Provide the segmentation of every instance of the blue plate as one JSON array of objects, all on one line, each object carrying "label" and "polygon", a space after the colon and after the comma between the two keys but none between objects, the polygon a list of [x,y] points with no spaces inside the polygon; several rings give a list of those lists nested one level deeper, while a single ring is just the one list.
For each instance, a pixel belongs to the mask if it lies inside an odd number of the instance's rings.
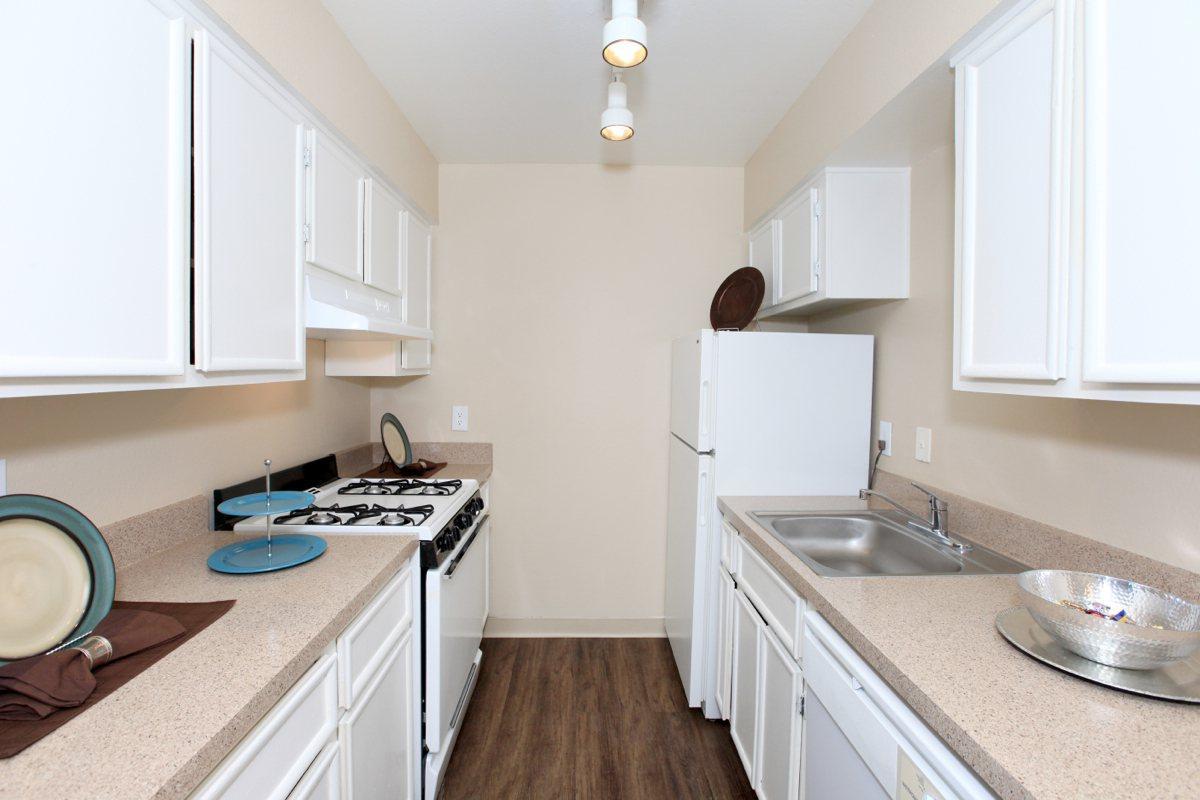
[{"label": "blue plate", "polygon": [[[60,529],[79,546],[91,572],[91,594],[83,615],[73,630],[56,647],[60,647],[90,634],[111,609],[115,591],[115,571],[111,553],[103,537],[93,523],[79,511],[61,501],[38,495],[15,494],[0,497],[0,521],[18,518],[25,518],[43,521]],[[10,663],[0,658],[0,665]]]},{"label": "blue plate", "polygon": [[266,537],[245,541],[239,541],[221,548],[211,554],[207,561],[208,568],[218,572],[232,574],[253,574],[269,572],[290,568],[316,559],[326,551],[328,545],[323,538],[305,534],[284,534],[272,537],[269,546]]},{"label": "blue plate", "polygon": [[272,513],[284,513],[308,507],[315,501],[314,495],[305,491],[276,491],[268,494],[264,492],[239,496],[222,502],[217,508],[219,512],[233,516],[256,516]]}]

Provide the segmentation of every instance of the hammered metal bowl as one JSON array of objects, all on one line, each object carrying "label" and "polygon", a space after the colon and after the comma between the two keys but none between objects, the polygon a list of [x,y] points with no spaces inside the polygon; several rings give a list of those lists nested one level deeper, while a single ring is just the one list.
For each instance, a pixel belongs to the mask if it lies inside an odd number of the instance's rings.
[{"label": "hammered metal bowl", "polygon": [[[1088,659],[1114,667],[1145,670],[1156,669],[1188,657],[1200,649],[1200,605],[1135,582],[1097,574],[1057,570],[1031,570],[1017,576],[1023,603],[1035,620],[1065,648]],[[1093,602],[1102,603],[1117,611],[1123,608],[1134,622],[1128,623],[1116,622],[1059,604],[1060,599],[1086,605]]]}]

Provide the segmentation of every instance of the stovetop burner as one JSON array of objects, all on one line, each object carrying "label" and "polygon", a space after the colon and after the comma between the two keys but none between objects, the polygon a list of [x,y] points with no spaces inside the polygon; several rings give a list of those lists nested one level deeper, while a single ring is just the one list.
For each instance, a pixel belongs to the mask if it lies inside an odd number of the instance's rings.
[{"label": "stovetop burner", "polygon": [[439,481],[404,478],[390,479],[359,479],[342,487],[337,493],[341,495],[414,495],[447,496],[455,494],[462,487],[462,481],[457,479]]},{"label": "stovetop burner", "polygon": [[377,504],[368,505],[363,503],[343,507],[336,503],[329,506],[312,506],[275,517],[272,523],[291,525],[360,525],[409,526],[424,524],[433,514],[436,509],[431,505],[388,507]]}]

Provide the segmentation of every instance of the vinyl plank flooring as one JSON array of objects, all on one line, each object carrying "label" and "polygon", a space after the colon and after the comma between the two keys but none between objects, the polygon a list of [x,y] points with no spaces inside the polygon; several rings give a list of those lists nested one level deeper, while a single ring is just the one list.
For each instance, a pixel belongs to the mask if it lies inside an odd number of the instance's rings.
[{"label": "vinyl plank flooring", "polygon": [[652,800],[692,798],[740,800],[754,797],[730,739],[727,724],[707,721],[697,710],[688,709],[666,639],[563,639],[485,639],[481,674],[443,783],[443,800],[490,798],[556,798]]}]

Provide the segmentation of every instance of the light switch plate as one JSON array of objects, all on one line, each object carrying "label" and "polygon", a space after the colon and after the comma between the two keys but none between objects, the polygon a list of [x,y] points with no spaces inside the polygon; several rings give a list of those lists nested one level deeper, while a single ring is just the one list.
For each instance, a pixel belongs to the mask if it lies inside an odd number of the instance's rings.
[{"label": "light switch plate", "polygon": [[917,461],[931,463],[932,438],[932,429],[919,427],[916,430],[916,440],[915,457]]},{"label": "light switch plate", "polygon": [[452,431],[468,431],[468,407],[464,405],[457,405],[452,407]]},{"label": "light switch plate", "polygon": [[6,462],[4,459],[0,459],[0,495],[7,494],[6,481]]},{"label": "light switch plate", "polygon": [[880,420],[879,424],[879,428],[877,440],[882,440],[884,443],[883,455],[891,457],[892,453],[892,422]]}]

